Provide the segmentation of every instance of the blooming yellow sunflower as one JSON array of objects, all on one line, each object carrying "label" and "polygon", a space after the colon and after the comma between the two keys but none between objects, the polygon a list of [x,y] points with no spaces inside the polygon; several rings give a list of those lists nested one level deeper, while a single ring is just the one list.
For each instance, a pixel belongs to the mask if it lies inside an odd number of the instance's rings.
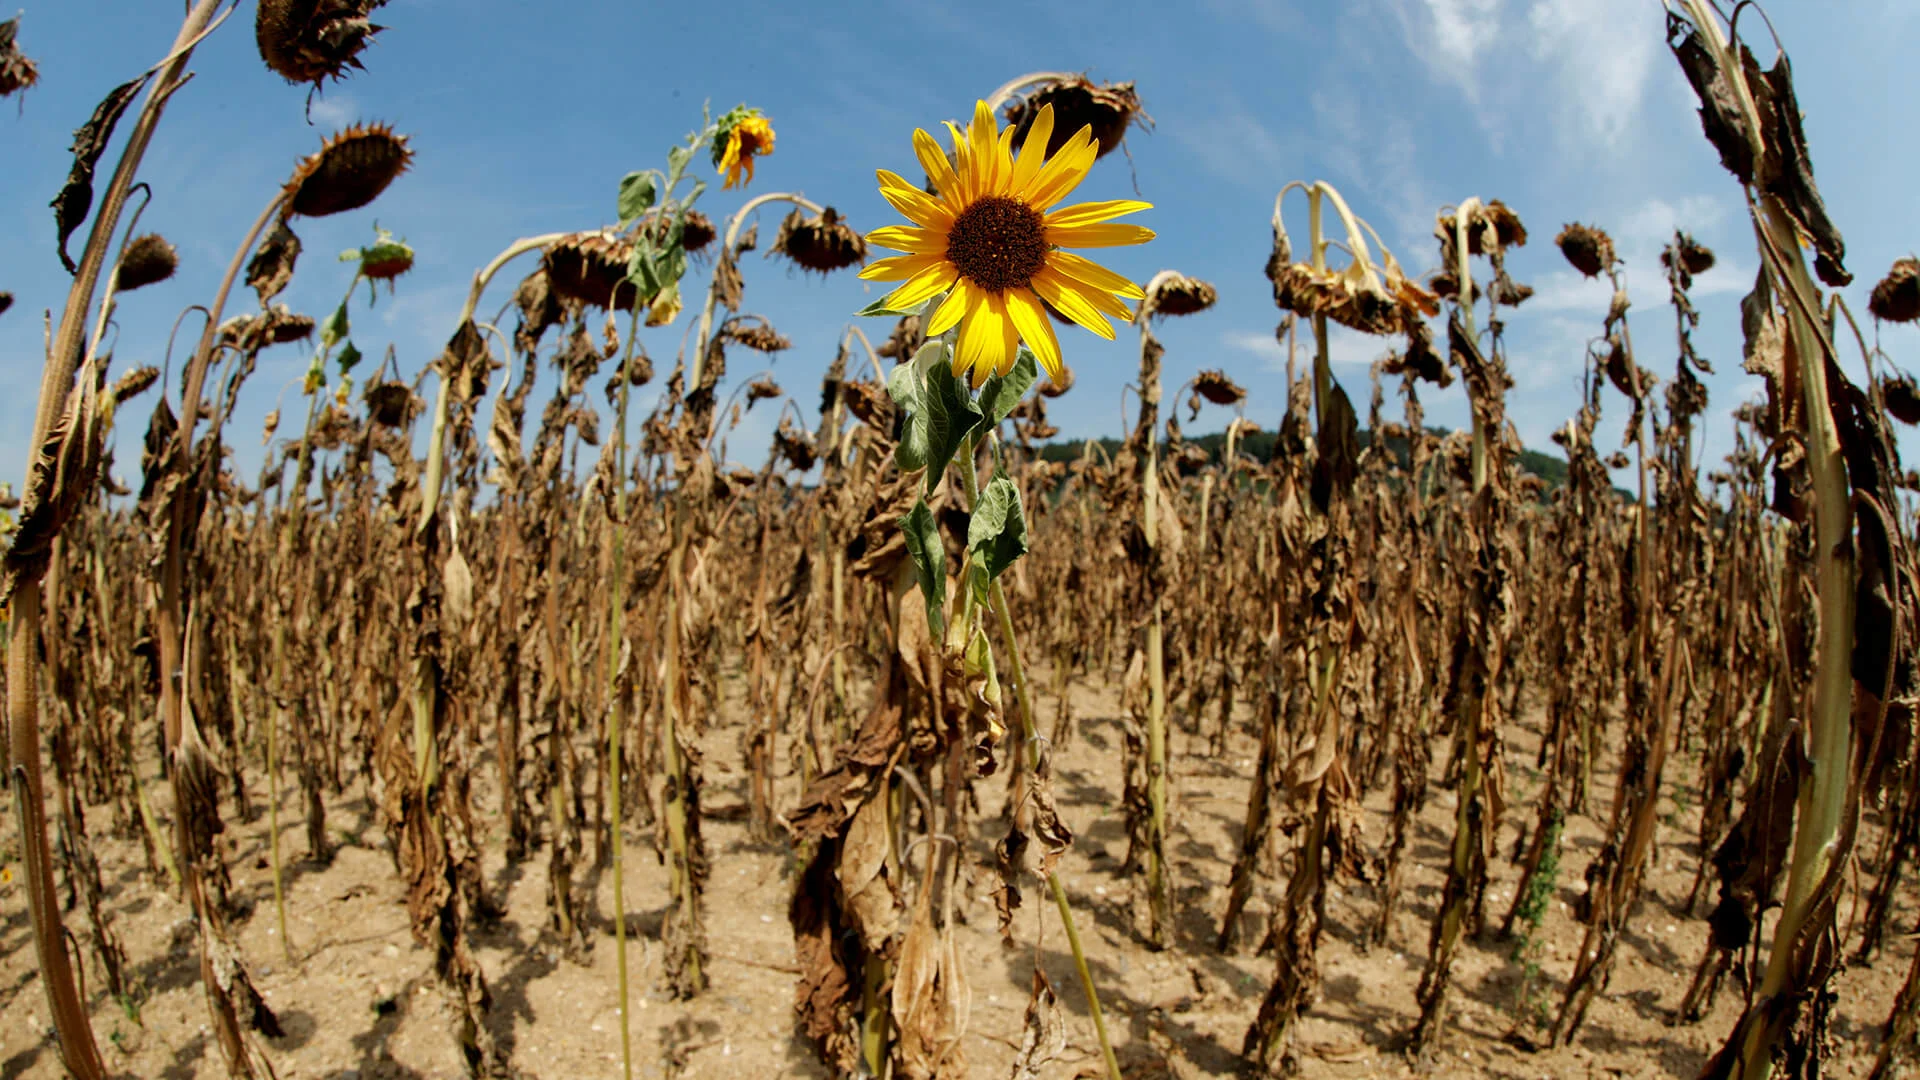
[{"label": "blooming yellow sunflower", "polygon": [[729,190],[740,184],[743,172],[747,184],[754,178],[754,158],[772,153],[775,145],[775,133],[768,120],[756,112],[743,117],[722,133],[723,144],[715,166],[725,175],[723,190]]},{"label": "blooming yellow sunflower", "polygon": [[887,307],[904,311],[947,291],[924,328],[929,337],[960,326],[951,369],[978,387],[990,375],[1010,372],[1023,339],[1051,378],[1059,379],[1063,369],[1059,345],[1043,301],[1068,319],[1110,340],[1116,336],[1109,318],[1133,319],[1124,299],[1143,300],[1144,291],[1132,281],[1062,247],[1095,248],[1145,243],[1155,235],[1150,229],[1111,220],[1152,206],[1137,199],[1091,202],[1051,209],[1083,181],[1099,150],[1090,124],[1076,133],[1050,159],[1044,158],[1055,120],[1051,106],[1040,109],[1016,158],[1012,151],[1014,128],[1001,129],[986,102],[980,101],[966,132],[948,123],[955,150],[952,163],[926,130],[914,131],[915,153],[938,194],[931,196],[893,172],[878,170],[881,196],[915,224],[879,228],[867,236],[869,244],[907,253],[877,261],[861,271],[862,279],[905,282],[884,300]]}]

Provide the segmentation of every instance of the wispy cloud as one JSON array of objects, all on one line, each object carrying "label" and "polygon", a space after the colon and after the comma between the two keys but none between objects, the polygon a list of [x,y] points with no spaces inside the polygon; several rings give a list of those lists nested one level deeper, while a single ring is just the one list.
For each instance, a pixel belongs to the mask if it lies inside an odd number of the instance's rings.
[{"label": "wispy cloud", "polygon": [[353,94],[337,93],[328,97],[316,97],[312,102],[308,114],[315,125],[323,129],[330,129],[343,127],[360,119],[360,107]]},{"label": "wispy cloud", "polygon": [[1223,88],[1207,114],[1189,117],[1184,125],[1173,128],[1174,137],[1210,172],[1219,178],[1240,185],[1249,185],[1264,189],[1272,185],[1272,176],[1286,175],[1290,161],[1281,139],[1233,93]]},{"label": "wispy cloud", "polygon": [[[1329,361],[1334,368],[1366,368],[1392,348],[1388,342],[1336,326],[1330,326],[1328,337]],[[1227,347],[1257,357],[1264,371],[1284,374],[1287,368],[1287,348],[1270,332],[1243,330],[1230,330],[1221,333],[1220,342]],[[1300,372],[1308,371],[1314,346],[1311,334],[1303,332],[1299,340],[1296,363]]]},{"label": "wispy cloud", "polygon": [[1632,128],[1653,69],[1658,43],[1655,9],[1650,5],[1634,5],[1644,11],[1624,11],[1595,0],[1537,0],[1528,13],[1528,24],[1533,33],[1535,58],[1552,70],[1560,92],[1557,107],[1582,119],[1585,132],[1608,146],[1618,144]]}]

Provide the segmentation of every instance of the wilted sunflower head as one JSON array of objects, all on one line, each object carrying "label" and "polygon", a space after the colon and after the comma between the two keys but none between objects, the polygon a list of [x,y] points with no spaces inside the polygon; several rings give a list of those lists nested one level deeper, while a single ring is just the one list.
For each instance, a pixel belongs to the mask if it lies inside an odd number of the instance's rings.
[{"label": "wilted sunflower head", "polygon": [[1039,384],[1038,393],[1043,397],[1058,398],[1071,390],[1076,379],[1072,369],[1063,365],[1058,372],[1050,372],[1045,380]]},{"label": "wilted sunflower head", "polygon": [[1703,274],[1715,265],[1716,257],[1711,250],[1684,232],[1677,232],[1674,243],[1661,254],[1662,265],[1670,266],[1676,257],[1681,268],[1689,276]]},{"label": "wilted sunflower head", "polygon": [[866,240],[843,222],[833,208],[827,206],[817,215],[807,215],[797,207],[784,218],[770,250],[785,256],[804,269],[824,274],[863,262],[867,253]]},{"label": "wilted sunflower head", "polygon": [[1570,265],[1587,277],[1592,278],[1607,271],[1616,260],[1613,242],[1605,232],[1597,228],[1578,223],[1569,223],[1559,232],[1555,242]]},{"label": "wilted sunflower head", "polygon": [[328,78],[342,79],[346,71],[363,67],[357,57],[369,40],[383,28],[371,23],[368,16],[386,0],[260,0],[256,15],[256,42],[263,62],[290,83],[320,85]]},{"label": "wilted sunflower head", "polygon": [[1111,219],[1150,208],[1150,203],[1126,199],[1053,208],[1083,180],[1099,152],[1094,128],[1084,124],[1049,157],[1056,117],[1052,106],[1041,106],[1018,157],[1013,152],[1014,128],[1001,130],[986,102],[980,100],[967,130],[948,124],[953,143],[953,161],[923,129],[914,133],[915,152],[936,190],[931,196],[894,172],[879,170],[880,194],[914,224],[884,227],[867,235],[868,243],[907,253],[870,264],[860,273],[864,280],[903,282],[882,303],[894,311],[912,310],[945,292],[945,299],[926,316],[925,333],[930,338],[959,327],[951,368],[978,388],[990,375],[1011,372],[1023,340],[1051,378],[1062,369],[1061,350],[1043,303],[1104,338],[1116,337],[1110,318],[1132,321],[1132,313],[1122,299],[1144,300],[1145,292],[1129,279],[1062,248],[1141,244],[1153,238],[1151,230]]},{"label": "wilted sunflower head", "polygon": [[1191,315],[1207,310],[1217,301],[1217,293],[1213,286],[1199,279],[1191,278],[1173,271],[1163,271],[1150,280],[1143,308],[1151,316],[1159,317]]},{"label": "wilted sunflower head", "polygon": [[1896,260],[1885,277],[1877,284],[1870,295],[1868,309],[1875,317],[1887,322],[1908,323],[1920,320],[1920,261],[1910,255]]},{"label": "wilted sunflower head", "polygon": [[748,408],[760,401],[780,397],[784,393],[777,383],[770,377],[762,377],[748,383],[746,401]]},{"label": "wilted sunflower head", "polygon": [[756,108],[740,105],[723,115],[717,124],[712,147],[712,163],[724,177],[723,190],[729,190],[744,183],[751,183],[754,176],[754,158],[772,153],[775,145],[775,133],[768,119]]},{"label": "wilted sunflower head", "polygon": [[164,281],[172,277],[178,267],[178,256],[174,246],[157,233],[148,233],[132,240],[121,255],[116,278],[119,291],[126,292]]},{"label": "wilted sunflower head", "polygon": [[1006,121],[1015,129],[1014,144],[1022,147],[1041,109],[1052,107],[1056,121],[1045,147],[1049,156],[1061,149],[1072,134],[1084,127],[1091,127],[1098,146],[1098,156],[1104,156],[1118,147],[1133,123],[1149,123],[1133,82],[1096,84],[1079,74],[1060,79],[1050,80],[1006,107]]},{"label": "wilted sunflower head", "polygon": [[16,40],[19,22],[19,16],[0,22],[0,98],[31,87],[37,83],[38,73],[36,64],[20,52]]},{"label": "wilted sunflower head", "polygon": [[544,253],[542,264],[551,293],[566,302],[591,307],[631,310],[637,300],[637,291],[626,275],[632,242],[619,237],[597,232],[574,233],[550,245]]},{"label": "wilted sunflower head", "polygon": [[285,186],[286,214],[319,217],[362,208],[376,199],[408,167],[413,155],[405,139],[385,124],[356,124],[325,140],[320,151],[302,160]]},{"label": "wilted sunflower head", "polygon": [[1207,401],[1217,405],[1229,406],[1238,404],[1246,398],[1246,391],[1222,371],[1216,370],[1202,370],[1194,379],[1193,388],[1196,394]]}]

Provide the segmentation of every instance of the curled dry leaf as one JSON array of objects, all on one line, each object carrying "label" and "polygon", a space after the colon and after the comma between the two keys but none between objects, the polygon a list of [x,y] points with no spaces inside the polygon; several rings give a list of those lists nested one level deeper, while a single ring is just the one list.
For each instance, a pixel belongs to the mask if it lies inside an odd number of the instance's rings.
[{"label": "curled dry leaf", "polygon": [[148,76],[144,74],[116,87],[98,104],[88,121],[75,131],[71,147],[73,161],[68,177],[52,202],[58,237],[58,255],[69,273],[77,272],[77,266],[67,253],[68,238],[86,219],[92,208],[94,171],[112,136],[114,129],[137,93],[146,83]]}]

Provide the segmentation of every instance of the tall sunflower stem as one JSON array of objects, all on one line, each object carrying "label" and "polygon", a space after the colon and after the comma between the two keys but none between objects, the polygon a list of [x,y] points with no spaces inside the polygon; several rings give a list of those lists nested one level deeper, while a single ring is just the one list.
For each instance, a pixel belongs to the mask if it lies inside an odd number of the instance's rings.
[{"label": "tall sunflower stem", "polygon": [[[1000,580],[991,583],[988,597],[1008,656],[1008,673],[1014,686],[1020,725],[1020,754],[1023,766],[1031,772],[1037,765],[1037,734],[1029,687],[1007,598]],[[1085,953],[1069,898],[1057,874],[1049,870],[1045,876],[1062,922],[1110,1080],[1122,1080],[1122,1074],[1112,1047],[1096,986]],[[979,489],[975,459],[979,440],[969,438],[959,456],[963,486],[970,509],[978,503]]]},{"label": "tall sunflower stem", "polygon": [[629,1011],[630,1002],[624,879],[623,786],[622,756],[624,720],[620,690],[620,655],[624,638],[625,534],[629,510],[626,440],[630,386],[628,371],[636,344],[639,325],[638,305],[631,316],[625,349],[617,375],[619,387],[613,449],[616,511],[610,530],[610,584],[607,601],[607,663],[606,667],[608,764],[608,795],[611,863],[616,946],[616,974],[623,1077],[630,1080],[633,1074]]}]

